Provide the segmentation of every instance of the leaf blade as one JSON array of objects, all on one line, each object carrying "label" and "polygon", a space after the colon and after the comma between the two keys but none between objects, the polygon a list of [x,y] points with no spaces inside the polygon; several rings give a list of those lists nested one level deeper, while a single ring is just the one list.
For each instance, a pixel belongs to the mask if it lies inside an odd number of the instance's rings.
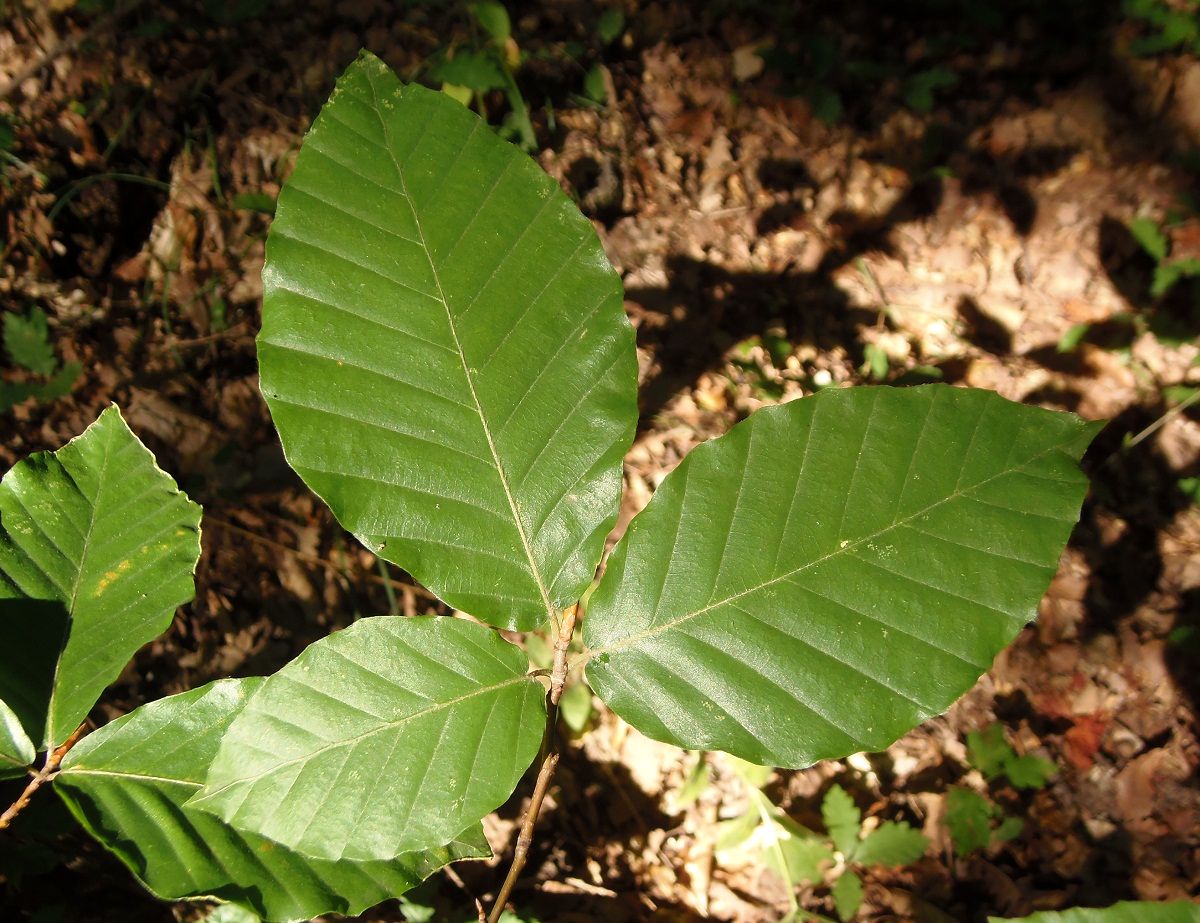
[{"label": "leaf blade", "polygon": [[[188,803],[191,807],[209,811],[242,830],[254,832],[316,859],[377,860],[441,844],[500,805],[507,798],[539,749],[545,718],[544,688],[528,674],[522,652],[482,625],[448,617],[382,617],[366,618],[315,643],[264,683],[231,725],[212,764],[204,789]],[[286,799],[288,811],[277,810]]]},{"label": "leaf blade", "polygon": [[0,700],[0,779],[18,778],[25,774],[26,769],[32,764],[36,756],[36,749],[21,724],[17,715],[4,701]]},{"label": "leaf blade", "polygon": [[921,721],[944,710],[988,668],[993,657],[1034,614],[1073,524],[1087,483],[1076,462],[1097,428],[1074,417],[1008,403],[993,393],[935,385],[904,389],[866,388],[827,391],[783,406],[761,410],[718,439],[696,448],[666,480],[614,552],[584,624],[588,683],[618,714],[655,739],[694,749],[722,749],[756,763],[793,767],[883,747]]},{"label": "leaf blade", "polygon": [[148,704],[92,733],[68,754],[54,787],[87,830],[116,855],[155,895],[168,900],[212,896],[239,904],[270,920],[305,920],[329,912],[353,915],[406,891],[449,860],[488,854],[478,827],[442,849],[402,856],[398,862],[332,862],[310,859],[253,834],[240,833],[208,813],[184,807],[189,797],[199,790],[225,730],[263,679],[218,680],[218,682]]},{"label": "leaf blade", "polygon": [[622,460],[636,421],[636,361],[618,279],[605,259],[595,232],[553,181],[518,151],[495,137],[476,116],[443,95],[400,82],[378,59],[365,55],[348,69],[310,133],[280,199],[264,272],[264,321],[258,343],[262,386],[290,463],[346,527],[373,550],[409,571],[451,604],[500,627],[532,629],[578,598],[593,576],[607,532],[616,518]]},{"label": "leaf blade", "polygon": [[193,576],[200,551],[200,510],[157,465],[153,455],[128,428],[115,405],[107,408],[87,430],[55,453],[40,453],[17,464],[0,483],[0,596],[6,616],[20,617],[33,607],[62,606],[70,617],[67,637],[58,660],[45,717],[45,747],[57,746],[71,733],[137,650],[168,628],[176,607],[189,600],[194,592]]}]

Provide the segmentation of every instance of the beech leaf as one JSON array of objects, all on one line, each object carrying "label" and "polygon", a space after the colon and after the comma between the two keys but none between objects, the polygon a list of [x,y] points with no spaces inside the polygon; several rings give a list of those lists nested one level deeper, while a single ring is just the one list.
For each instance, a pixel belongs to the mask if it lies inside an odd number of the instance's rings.
[{"label": "beech leaf", "polygon": [[347,528],[375,552],[402,567],[452,605],[500,627],[533,629],[575,602],[591,581],[618,508],[622,459],[636,424],[636,359],[632,329],[623,311],[622,288],[591,225],[548,174],[448,95],[402,83],[381,61],[365,52],[345,73],[309,132],[279,201],[267,244],[262,331],[258,343],[262,387],[290,464]]},{"label": "beech leaf", "polygon": [[616,548],[590,604],[584,627],[588,681],[617,714],[650,737],[691,749],[720,749],[757,763],[797,768],[860,751],[878,751],[928,717],[941,713],[972,685],[1035,612],[1075,521],[1088,482],[1076,464],[1098,427],[1071,415],[1014,404],[990,392],[931,385],[921,387],[830,389],[808,398],[760,410],[721,437],[694,449],[665,480]]},{"label": "beech leaf", "polygon": [[509,795],[539,749],[546,718],[544,686],[528,673],[524,654],[487,627],[457,618],[383,616],[364,619],[313,644],[261,686],[226,731],[202,791],[188,805],[210,811],[241,830],[259,834],[306,855],[323,859],[380,860],[441,845],[500,805]]},{"label": "beech leaf", "polygon": [[208,813],[186,807],[187,800],[200,789],[221,738],[249,696],[265,682],[261,678],[220,681],[146,705],[92,733],[68,753],[54,787],[86,829],[117,856],[158,897],[170,900],[210,896],[242,905],[269,921],[304,920],[329,912],[354,915],[382,901],[404,893],[436,869],[457,858],[486,856],[490,853],[478,824],[444,847],[405,855],[386,862],[325,861],[308,858],[256,835],[240,832]]}]

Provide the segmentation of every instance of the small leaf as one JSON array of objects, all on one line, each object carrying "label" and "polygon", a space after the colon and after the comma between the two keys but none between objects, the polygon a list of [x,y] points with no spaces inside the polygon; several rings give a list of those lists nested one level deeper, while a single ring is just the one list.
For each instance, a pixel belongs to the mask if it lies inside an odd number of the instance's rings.
[{"label": "small leaf", "polygon": [[203,918],[203,923],[260,923],[261,918],[255,913],[238,905],[229,903],[219,905]]},{"label": "small leaf", "polygon": [[504,5],[494,0],[482,0],[469,5],[469,9],[480,26],[491,38],[497,45],[503,45],[511,36],[511,23],[509,15]]},{"label": "small leaf", "polygon": [[593,711],[591,690],[582,682],[574,682],[566,687],[559,703],[559,711],[564,721],[570,730],[577,734],[582,733],[586,728]]},{"label": "small leaf", "polygon": [[752,789],[761,789],[770,779],[774,771],[772,767],[752,763],[733,756],[726,756],[726,762],[732,769],[736,775]]},{"label": "small leaf", "polygon": [[606,68],[600,64],[595,64],[587,71],[584,78],[584,95],[589,99],[602,105],[607,102],[607,91],[605,78]]},{"label": "small leaf", "polygon": [[110,850],[156,895],[167,900],[212,896],[239,904],[270,920],[305,920],[329,912],[353,915],[409,889],[439,867],[457,858],[487,856],[489,851],[478,825],[447,846],[385,862],[332,862],[307,858],[256,835],[241,833],[211,815],[185,806],[188,799],[199,790],[224,733],[263,678],[220,681],[145,705],[89,735],[68,753],[54,787],[86,829]]},{"label": "small leaf", "polygon": [[878,865],[901,866],[913,863],[923,856],[929,844],[926,837],[906,823],[886,821],[864,838],[854,857],[854,861],[866,866]]},{"label": "small leaf", "polygon": [[[51,749],[67,738],[138,649],[167,629],[177,608],[193,595],[193,575],[200,552],[199,530],[200,508],[185,496],[126,425],[117,408],[112,405],[81,435],[53,454],[37,454],[16,465],[0,482],[0,607],[10,610],[31,604],[64,607],[71,618],[67,641],[59,660],[45,724],[44,746]],[[41,731],[21,715],[27,731]],[[5,698],[20,715],[16,700]]]},{"label": "small leaf", "polygon": [[844,855],[849,857],[854,854],[858,845],[861,822],[861,813],[851,797],[841,786],[835,784],[828,790],[822,803],[822,817],[826,830],[837,849]]},{"label": "small leaf", "polygon": [[761,847],[761,858],[764,864],[782,878],[789,889],[804,883],[817,883],[823,880],[825,867],[832,864],[834,860],[833,850],[823,841],[788,817],[779,807],[769,803],[765,797],[757,794],[756,799],[766,803],[763,822],[754,839]]},{"label": "small leaf", "polygon": [[610,44],[621,35],[625,27],[625,17],[623,11],[617,8],[609,8],[602,13],[597,23],[597,34],[604,46]]},{"label": "small leaf", "polygon": [[441,92],[465,106],[469,106],[473,96],[473,92],[469,87],[451,83],[443,82],[441,86]]},{"label": "small leaf", "polygon": [[445,84],[463,86],[474,92],[483,93],[506,87],[506,80],[499,64],[490,52],[480,52],[460,51],[452,58],[446,58],[436,62],[430,70],[430,77]]},{"label": "small leaf", "polygon": [[1165,259],[1168,251],[1168,240],[1156,221],[1149,218],[1141,217],[1131,220],[1128,226],[1130,233],[1147,254],[1151,256],[1157,263]]},{"label": "small leaf", "polygon": [[381,860],[443,844],[505,801],[539,749],[546,717],[544,687],[528,673],[524,653],[484,626],[454,617],[368,617],[313,644],[260,687],[224,734],[203,789],[188,805],[214,813],[242,831],[259,834],[306,855],[324,859]]},{"label": "small leaf", "polygon": [[679,789],[672,794],[670,800],[670,814],[678,813],[696,801],[703,792],[709,787],[711,779],[711,771],[705,753],[697,753],[695,762]]},{"label": "small leaf", "polygon": [[1077,908],[1061,911],[1044,911],[1020,918],[1003,918],[988,916],[989,923],[1200,923],[1200,906],[1190,901],[1179,901],[1159,903],[1146,901],[1140,902],[1119,902],[1107,908]]},{"label": "small leaf", "polygon": [[997,843],[1003,843],[1008,842],[1020,835],[1024,827],[1024,823],[1020,818],[1008,816],[1004,818],[992,833],[992,842]]},{"label": "small leaf", "polygon": [[1058,353],[1069,353],[1075,350],[1091,330],[1091,324],[1087,322],[1081,322],[1075,324],[1066,331],[1059,340],[1056,347]]},{"label": "small leaf", "polygon": [[991,819],[993,811],[992,805],[985,799],[974,791],[963,788],[953,788],[946,794],[944,820],[949,831],[957,853],[964,856],[976,850],[985,848],[991,840]]},{"label": "small leaf", "polygon": [[1022,789],[1033,790],[1044,788],[1047,783],[1058,771],[1057,766],[1053,762],[1034,755],[1014,756],[1005,762],[1004,770],[1011,783],[1017,788]]},{"label": "small leaf", "polygon": [[729,852],[741,846],[748,841],[760,824],[760,818],[756,810],[751,809],[735,818],[719,821],[716,826],[714,849],[718,855]]},{"label": "small leaf", "polygon": [[232,204],[235,209],[250,211],[273,215],[276,207],[276,197],[268,193],[263,192],[240,193],[233,198]]},{"label": "small leaf", "polygon": [[980,731],[970,731],[967,736],[967,752],[969,764],[980,771],[986,779],[996,778],[1003,772],[1007,762],[1016,756],[1005,738],[1003,726],[994,723]]},{"label": "small leaf", "polygon": [[53,348],[49,340],[47,317],[40,307],[34,306],[25,317],[12,311],[4,313],[3,334],[5,349],[12,361],[30,371],[38,374],[49,375],[55,371],[57,364]]},{"label": "small leaf", "polygon": [[36,757],[36,750],[22,726],[15,712],[4,702],[0,700],[0,779],[17,778],[23,776]]},{"label": "small leaf", "polygon": [[725,435],[697,447],[670,473],[620,541],[592,598],[583,630],[591,688],[619,715],[649,737],[688,748],[724,750],[755,763],[795,768],[861,751],[878,751],[929,716],[941,713],[989,667],[996,654],[1033,618],[1076,518],[1088,482],[1076,463],[1099,427],[1076,417],[1012,403],[991,392],[929,385],[911,388],[827,389],[807,398],[759,410]]},{"label": "small leaf", "polygon": [[847,868],[834,884],[831,891],[837,913],[842,920],[847,921],[856,915],[861,905],[864,894],[861,880],[853,870]]},{"label": "small leaf", "polygon": [[[622,459],[636,425],[636,355],[619,282],[591,225],[545,172],[447,95],[401,82],[379,59],[365,54],[347,70],[309,132],[281,196],[267,244],[262,331],[258,343],[262,388],[289,462],[346,527],[372,550],[406,570],[453,606],[498,626],[530,630],[551,621],[555,611],[576,602],[591,582],[618,509]],[[448,83],[471,85],[463,78],[442,76]]]}]

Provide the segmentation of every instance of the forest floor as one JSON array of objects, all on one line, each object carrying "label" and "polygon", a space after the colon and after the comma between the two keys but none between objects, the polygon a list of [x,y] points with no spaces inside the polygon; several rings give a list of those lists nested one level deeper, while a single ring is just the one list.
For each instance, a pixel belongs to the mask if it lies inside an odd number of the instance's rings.
[{"label": "forest floor", "polygon": [[[1084,461],[1094,486],[1039,616],[962,701],[883,752],[773,775],[765,791],[799,823],[820,830],[819,797],[836,780],[874,822],[905,819],[932,841],[915,865],[866,870],[862,920],[976,921],[1074,905],[1200,896],[1200,752],[1196,715],[1200,682],[1200,422],[1186,402],[1200,382],[1200,278],[1151,294],[1157,261],[1129,230],[1138,217],[1163,226],[1171,261],[1200,257],[1200,61],[1184,53],[1133,54],[1150,27],[1121,17],[1116,3],[916,3],[885,17],[874,4],[818,2],[785,17],[782,5],[625,0],[618,34],[599,37],[599,10],[578,0],[510,5],[540,162],[583,207],[624,280],[642,368],[642,421],[627,460],[620,532],[686,451],[763,405],[842,383],[941,381],[995,390],[1012,399],[1111,421]],[[113,402],[205,512],[196,601],[181,609],[169,634],[142,651],[92,716],[100,724],[150,699],[226,676],[271,673],[313,640],[363,614],[445,612],[445,607],[357,544],[288,469],[257,386],[255,350],[264,244],[272,201],[333,78],[365,46],[411,80],[450,45],[474,42],[466,9],[373,0],[245,2],[99,4],[0,4],[0,170],[0,305],[8,312],[45,311],[56,356],[83,367],[68,395],[0,411],[0,470],[31,452],[60,447]],[[565,756],[514,901],[536,919],[777,921],[788,909],[786,890],[750,843],[719,849],[720,822],[745,813],[749,795],[723,756],[688,754],[640,736],[596,702],[582,731],[565,736]],[[193,921],[197,908],[159,904],[83,834],[60,833],[48,798],[38,836],[0,844],[0,915],[4,920]],[[529,781],[486,826],[498,858],[460,866],[421,893],[445,920],[469,919],[469,894],[488,894],[504,874]],[[1050,759],[1058,771],[1043,787],[1020,790],[969,765],[965,736],[998,722],[1015,751]],[[945,824],[948,791],[978,791],[1024,825],[1015,838],[958,855]],[[829,887],[815,883],[798,892],[803,907],[833,916]],[[711,781],[687,804],[677,794],[702,758]],[[393,901],[363,919],[403,920]],[[23,382],[27,374],[2,365],[0,379]],[[488,96],[494,122],[506,103]]]}]

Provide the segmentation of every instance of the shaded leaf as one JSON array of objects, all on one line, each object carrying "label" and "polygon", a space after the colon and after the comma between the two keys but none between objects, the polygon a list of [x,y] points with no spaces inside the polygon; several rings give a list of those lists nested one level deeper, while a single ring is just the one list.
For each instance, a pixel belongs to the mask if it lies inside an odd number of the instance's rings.
[{"label": "shaded leaf", "polygon": [[625,17],[623,11],[618,8],[611,8],[604,11],[599,18],[597,24],[597,34],[603,44],[607,45],[616,40],[623,33],[625,26]]},{"label": "shaded leaf", "polygon": [[307,855],[327,859],[383,859],[443,844],[504,802],[538,750],[546,717],[543,686],[528,674],[524,653],[481,624],[453,618],[384,616],[364,619],[315,643],[261,686],[225,733],[203,790],[188,805],[215,813],[241,830],[257,833]]},{"label": "shaded leaf", "polygon": [[755,838],[762,848],[762,862],[783,879],[790,889],[800,884],[819,882],[823,879],[825,866],[834,863],[834,851],[810,831],[800,826],[764,796],[759,794],[754,796],[760,803],[760,808],[763,812],[763,822]]},{"label": "shaded leaf", "polygon": [[1075,908],[1063,911],[1044,911],[1020,918],[1004,918],[989,916],[989,923],[1058,923],[1200,923],[1200,905],[1186,901],[1164,902],[1130,902],[1118,903],[1106,908]]},{"label": "shaded leaf", "polygon": [[69,615],[64,604],[52,600],[0,599],[0,697],[12,710],[37,750],[45,738],[46,722],[57,663],[66,641]]},{"label": "shaded leaf", "polygon": [[1158,262],[1164,260],[1168,251],[1168,240],[1156,221],[1150,218],[1141,217],[1131,220],[1128,225],[1130,233],[1145,252]]},{"label": "shaded leaf", "polygon": [[911,864],[923,856],[929,844],[928,839],[907,823],[886,821],[870,833],[863,839],[854,856],[854,861],[866,866],[878,865],[899,866]]},{"label": "shaded leaf", "polygon": [[504,5],[494,0],[481,0],[481,2],[471,3],[469,7],[472,14],[483,30],[499,45],[503,45],[511,36],[511,23],[509,15]]},{"label": "shaded leaf", "polygon": [[946,792],[944,822],[949,831],[957,853],[961,855],[966,855],[976,850],[986,848],[991,840],[991,819],[994,808],[987,800],[972,790],[961,788],[954,788]]},{"label": "shaded leaf", "polygon": [[262,386],[290,463],[352,532],[379,554],[403,567],[452,605],[499,626],[529,629],[546,622],[550,611],[575,602],[590,582],[617,510],[623,456],[636,422],[636,358],[620,285],[591,226],[549,176],[450,97],[415,85],[404,86],[379,60],[366,54],[348,69],[309,134],[281,196],[268,244],[262,333],[258,339]]},{"label": "shaded leaf", "polygon": [[382,862],[332,862],[308,858],[258,836],[237,831],[210,814],[186,807],[188,799],[199,790],[224,733],[249,696],[265,682],[260,678],[220,681],[146,705],[92,733],[68,753],[54,787],[83,825],[110,850],[157,896],[166,899],[212,896],[241,905],[269,920],[306,920],[328,911],[352,915],[411,888],[436,869],[457,858],[489,855],[480,827],[472,828],[446,847]]},{"label": "shaded leaf", "polygon": [[559,704],[559,711],[568,728],[576,734],[582,733],[586,727],[593,711],[591,691],[583,682],[576,682],[567,686],[562,695]]},{"label": "shaded leaf", "polygon": [[1052,777],[1057,774],[1058,768],[1052,761],[1033,755],[1014,756],[1006,762],[1004,768],[1006,774],[1013,785],[1020,789],[1042,789]]},{"label": "shaded leaf", "polygon": [[[166,630],[176,609],[193,595],[193,575],[200,550],[199,532],[200,508],[185,496],[126,425],[117,408],[112,405],[84,433],[56,452],[35,454],[17,465],[0,481],[0,600],[24,600],[63,605],[70,617],[67,640],[59,659],[45,725],[44,747],[51,748],[62,742],[78,726],[100,695],[140,647]],[[19,603],[0,606],[0,613],[23,606]],[[5,698],[20,715],[17,702]],[[35,730],[21,715],[27,729]]]},{"label": "shaded leaf", "polygon": [[978,731],[972,731],[967,734],[967,755],[969,764],[980,771],[985,778],[991,779],[1001,774],[1007,761],[1016,756],[1006,740],[1003,727],[997,723]]},{"label": "shaded leaf", "polygon": [[430,77],[445,84],[465,87],[474,92],[483,93],[496,89],[503,89],[506,85],[506,79],[500,64],[490,52],[459,51],[453,58],[444,58],[435,63],[430,70]]},{"label": "shaded leaf", "polygon": [[822,818],[830,838],[838,850],[846,856],[851,856],[857,848],[861,822],[861,812],[851,797],[841,786],[834,783],[827,792],[822,803]]},{"label": "shaded leaf", "polygon": [[711,779],[711,771],[705,753],[697,753],[695,761],[679,789],[672,793],[670,800],[670,813],[677,813],[695,802],[704,791],[709,787]]},{"label": "shaded leaf", "polygon": [[3,320],[4,347],[11,360],[18,365],[37,374],[51,375],[58,366],[49,336],[47,317],[41,308],[34,306],[26,316],[11,311],[5,312]]},{"label": "shaded leaf", "polygon": [[831,892],[838,915],[841,919],[847,921],[854,917],[861,905],[864,894],[861,880],[853,870],[846,869],[833,885]]},{"label": "shaded leaf", "polygon": [[941,713],[971,685],[1035,612],[1076,518],[1087,483],[1076,462],[1099,427],[1069,415],[1014,404],[990,392],[933,385],[911,388],[830,389],[803,400],[760,410],[721,437],[696,448],[667,478],[621,540],[591,601],[584,626],[589,684],[621,717],[654,739],[693,749],[721,749],[756,763],[796,767],[861,751],[877,751],[926,718]]},{"label": "shaded leaf", "polygon": [[0,779],[17,778],[23,776],[36,757],[36,750],[22,726],[16,714],[4,702],[0,700]]}]

